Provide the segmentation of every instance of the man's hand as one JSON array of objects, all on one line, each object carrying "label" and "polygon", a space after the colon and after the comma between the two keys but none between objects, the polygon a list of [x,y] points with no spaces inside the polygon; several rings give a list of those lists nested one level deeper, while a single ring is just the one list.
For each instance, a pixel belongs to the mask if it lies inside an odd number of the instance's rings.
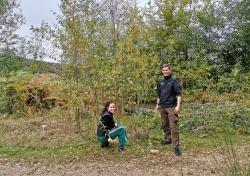
[{"label": "man's hand", "polygon": [[177,96],[177,105],[174,110],[174,111],[176,114],[180,113],[181,109],[181,96]]},{"label": "man's hand", "polygon": [[160,105],[156,104],[155,111],[155,113],[159,112],[159,106]]},{"label": "man's hand", "polygon": [[178,114],[179,114],[181,110],[180,106],[176,106],[174,110],[175,113]]},{"label": "man's hand", "polygon": [[155,113],[158,113],[159,111],[159,104],[160,100],[161,99],[157,98],[155,110]]}]

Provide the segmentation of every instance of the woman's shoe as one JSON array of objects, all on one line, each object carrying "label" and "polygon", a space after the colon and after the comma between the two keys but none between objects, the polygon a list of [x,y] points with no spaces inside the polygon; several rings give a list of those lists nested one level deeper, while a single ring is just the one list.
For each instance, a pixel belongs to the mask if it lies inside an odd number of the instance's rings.
[{"label": "woman's shoe", "polygon": [[109,142],[108,141],[106,142],[101,144],[101,147],[104,148],[109,146]]},{"label": "woman's shoe", "polygon": [[125,151],[125,147],[123,146],[119,146],[118,151],[121,152]]}]

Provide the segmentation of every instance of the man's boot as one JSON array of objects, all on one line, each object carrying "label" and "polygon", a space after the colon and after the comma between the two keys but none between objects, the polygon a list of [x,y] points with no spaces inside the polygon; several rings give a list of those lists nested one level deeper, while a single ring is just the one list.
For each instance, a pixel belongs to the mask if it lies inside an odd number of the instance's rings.
[{"label": "man's boot", "polygon": [[160,144],[164,145],[171,144],[173,142],[170,140],[164,140],[160,142],[162,143]]},{"label": "man's boot", "polygon": [[175,147],[174,152],[175,152],[175,156],[180,156],[181,154],[180,148],[179,147]]}]

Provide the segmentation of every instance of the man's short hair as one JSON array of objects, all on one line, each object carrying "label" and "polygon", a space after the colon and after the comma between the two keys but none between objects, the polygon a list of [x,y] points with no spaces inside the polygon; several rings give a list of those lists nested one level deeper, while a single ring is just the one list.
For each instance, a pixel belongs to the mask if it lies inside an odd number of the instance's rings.
[{"label": "man's short hair", "polygon": [[171,68],[169,64],[163,64],[162,67],[162,69],[166,67],[168,67],[170,70]]}]

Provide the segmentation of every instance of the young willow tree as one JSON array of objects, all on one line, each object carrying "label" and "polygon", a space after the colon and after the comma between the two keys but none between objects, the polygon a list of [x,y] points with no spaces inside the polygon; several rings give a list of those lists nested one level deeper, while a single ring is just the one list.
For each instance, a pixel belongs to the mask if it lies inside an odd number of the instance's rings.
[{"label": "young willow tree", "polygon": [[[138,103],[145,99],[142,93],[147,96],[152,95],[152,87],[155,83],[154,74],[155,69],[158,65],[158,61],[154,52],[149,52],[145,49],[145,43],[151,36],[144,23],[139,10],[135,1],[114,1],[110,2],[102,1],[80,1],[74,0],[66,1],[61,1],[62,16],[60,18],[57,34],[63,54],[64,72],[64,77],[68,84],[72,104],[75,109],[76,121],[79,122],[79,110],[86,100],[93,105],[95,113],[99,111],[99,106],[109,99],[114,99],[120,104],[127,104],[128,101],[134,101]],[[120,13],[119,9],[123,10]]]},{"label": "young willow tree", "polygon": [[99,12],[99,5],[93,0],[61,0],[61,6],[60,6],[62,14],[59,18],[58,25],[56,33],[57,38],[59,42],[62,53],[63,75],[65,79],[68,94],[68,98],[74,110],[74,114],[77,128],[77,132],[81,132],[81,128],[80,119],[83,111],[85,107],[86,103],[93,102],[92,91],[94,91],[93,86],[94,86],[91,74],[92,66],[90,65],[91,61],[96,59],[100,57],[102,52],[105,52],[105,46],[103,45],[101,33],[98,33],[97,29],[99,29],[103,26],[97,13]]},{"label": "young willow tree", "polygon": [[154,86],[156,82],[156,78],[157,74],[154,72],[158,71],[157,67],[159,63],[157,55],[146,48],[148,44],[147,45],[147,41],[150,41],[152,37],[145,24],[138,8],[135,3],[133,3],[126,7],[128,10],[126,14],[126,25],[124,26],[124,30],[122,34],[116,42],[116,49],[113,55],[109,58],[101,58],[98,60],[94,60],[93,64],[95,69],[93,73],[99,79],[95,81],[97,83],[95,89],[97,92],[97,96],[102,100],[112,99],[116,101],[120,106],[119,110],[122,111],[122,106],[129,105],[138,105],[144,101],[151,100],[155,94]]}]

